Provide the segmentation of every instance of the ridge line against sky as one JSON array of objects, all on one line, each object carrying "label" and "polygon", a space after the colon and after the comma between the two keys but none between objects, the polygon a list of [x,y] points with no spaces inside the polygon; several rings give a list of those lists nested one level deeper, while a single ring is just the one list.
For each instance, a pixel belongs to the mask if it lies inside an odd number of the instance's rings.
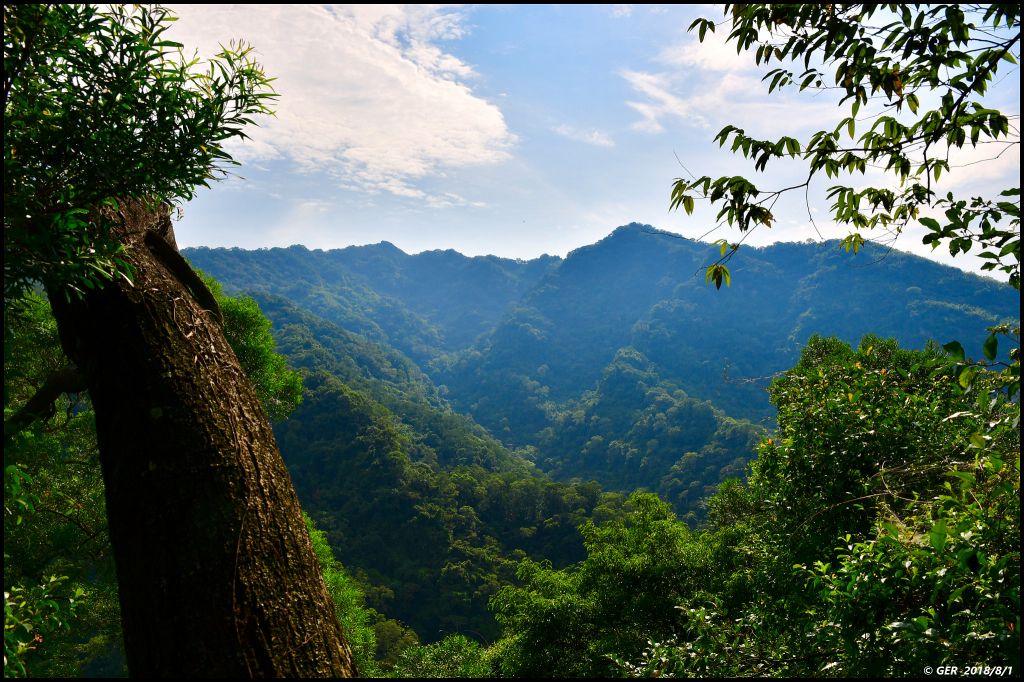
[{"label": "ridge line against sky", "polygon": [[[236,176],[205,189],[189,204],[176,228],[181,245],[260,247],[302,244],[315,249],[390,241],[407,253],[452,248],[464,254],[530,258],[546,253],[559,255],[602,238],[617,226],[639,221],[695,239],[715,225],[712,213],[700,207],[693,217],[667,212],[671,181],[689,170],[697,174],[751,174],[751,166],[711,142],[720,127],[732,122],[759,136],[803,136],[840,118],[832,95],[786,93],[769,96],[750,55],[739,56],[718,35],[703,44],[685,30],[697,16],[721,18],[720,6],[576,5],[530,6],[238,6],[170,5],[179,19],[168,34],[202,56],[213,55],[218,44],[241,38],[252,44],[279,92],[276,118],[263,118],[249,142],[229,148],[243,163]],[[940,189],[966,195],[977,190],[1020,185],[1019,144],[959,151]],[[747,240],[753,244],[846,236],[846,230],[827,223],[826,181],[821,180],[810,195],[817,231],[810,223],[803,197],[787,197],[776,207],[777,223],[771,230],[760,229]],[[977,269],[978,262],[921,245],[921,228],[910,228],[896,247],[965,269]],[[1001,70],[990,103],[1008,114],[1019,114],[1019,69]],[[802,171],[799,161],[772,165],[773,175],[757,184],[784,187]],[[726,228],[705,238],[737,238],[737,231]],[[869,171],[863,182],[881,181]]]},{"label": "ridge line against sky", "polygon": [[[250,248],[219,246],[193,245],[180,247],[187,259],[191,249],[232,249],[239,248],[243,251],[253,251],[298,248],[327,253],[351,249],[374,249],[385,245],[410,258],[431,253],[454,253],[465,258],[513,260],[522,263],[529,262],[543,258],[565,261],[577,254],[598,246],[606,240],[613,239],[620,230],[635,228],[652,228],[654,231],[640,230],[647,234],[691,241],[707,249],[709,257],[717,257],[719,246],[710,242],[697,240],[644,224],[635,223],[616,227],[594,242],[578,246],[564,254],[541,254],[528,258],[521,258],[496,254],[465,254],[455,249],[426,249],[415,252],[407,251],[386,240],[369,243],[355,244],[333,247],[310,247],[300,244]],[[889,258],[907,257],[920,258],[939,266],[954,267],[948,263],[940,262],[900,248],[868,240],[858,254],[844,253],[839,240],[831,239],[824,242],[817,240],[807,240],[800,242],[774,242],[739,250],[739,259],[729,266],[738,272],[742,272],[746,266],[745,257],[763,258],[763,249],[769,249],[774,246],[796,245],[815,248],[820,255],[827,248],[842,256],[840,263],[851,268],[860,269],[882,266]],[[988,272],[978,272],[956,268],[968,275],[1002,285],[1006,282]],[[692,278],[704,281],[705,273],[703,267],[692,273]]]}]

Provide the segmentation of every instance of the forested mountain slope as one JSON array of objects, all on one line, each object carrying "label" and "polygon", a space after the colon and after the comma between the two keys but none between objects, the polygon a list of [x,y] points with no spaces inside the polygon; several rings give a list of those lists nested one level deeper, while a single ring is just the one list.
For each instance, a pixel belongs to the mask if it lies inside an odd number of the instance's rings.
[{"label": "forested mountain slope", "polygon": [[[732,261],[733,285],[718,291],[704,283],[703,266],[717,258],[718,248],[631,223],[596,244],[576,250],[520,302],[485,339],[434,374],[436,381],[450,386],[453,403],[469,410],[481,423],[512,443],[533,442],[546,401],[562,402],[592,388],[620,348],[632,346],[643,353],[662,375],[695,397],[712,401],[731,416],[761,421],[774,415],[764,390],[766,383],[746,380],[767,377],[793,365],[803,344],[813,335],[833,335],[855,344],[866,333],[895,338],[906,347],[921,347],[930,339],[943,343],[955,338],[975,348],[986,335],[985,327],[1018,316],[1016,298],[1001,284],[914,256],[869,245],[856,256],[844,253],[834,241],[821,244],[781,244],[759,249],[742,249]],[[521,409],[490,410],[489,402],[498,386],[515,386]]]},{"label": "forested mountain slope", "polygon": [[[513,579],[516,562],[526,556],[549,560],[562,567],[583,557],[583,545],[577,529],[589,517],[597,521],[618,517],[625,498],[621,495],[603,493],[596,483],[569,485],[554,482],[538,472],[493,469],[479,465],[445,465],[443,454],[429,444],[432,439],[408,427],[383,406],[321,369],[306,375],[304,403],[275,432],[303,507],[327,536],[339,559],[366,584],[369,604],[411,626],[424,641],[434,641],[449,633],[468,630],[493,640],[497,634],[496,624],[486,608],[488,598]],[[457,438],[449,432],[449,443]]]},{"label": "forested mountain slope", "polygon": [[183,252],[193,265],[222,281],[228,292],[262,292],[280,295],[330,321],[374,341],[387,343],[420,362],[435,357],[438,353],[468,347],[479,334],[489,331],[510,306],[561,260],[547,256],[528,261],[486,257],[468,258],[453,251],[435,251],[409,256],[386,241],[376,245],[325,251],[298,246],[250,251],[239,249],[187,249]]},{"label": "forested mountain slope", "polygon": [[417,365],[397,350],[373,342],[300,308],[282,297],[257,293],[256,298],[262,311],[272,322],[279,350],[288,357],[292,366],[312,372],[323,371],[384,406],[401,421],[414,430],[435,450],[443,465],[480,465],[492,470],[525,473],[533,470],[533,466],[521,456],[514,455],[469,417],[453,412],[442,393]]},{"label": "forested mountain slope", "polygon": [[[320,354],[348,384],[361,386],[413,427],[435,435],[431,445],[446,453],[441,423],[471,425],[451,411],[467,414],[508,447],[523,449],[539,466],[562,480],[598,480],[605,488],[626,491],[640,486],[660,492],[685,514],[721,480],[741,472],[763,427],[773,425],[774,413],[765,389],[771,377],[795,364],[802,346],[814,335],[836,336],[855,345],[866,333],[895,338],[904,348],[959,339],[969,350],[979,348],[987,326],[1018,317],[1017,298],[997,282],[868,243],[857,255],[844,253],[836,242],[787,244],[741,249],[731,263],[732,285],[717,291],[705,283],[702,269],[718,255],[717,247],[637,224],[620,227],[598,243],[575,250],[564,259],[546,256],[530,261],[463,256],[450,250],[408,255],[387,243],[324,252],[297,247],[252,251],[201,248],[185,250],[192,264],[223,281],[227,290],[255,294],[273,320],[284,352],[301,365],[310,354]],[[496,443],[483,435],[472,456],[442,461],[496,465]]]},{"label": "forested mountain slope", "polygon": [[583,545],[577,529],[586,519],[605,520],[620,516],[624,495],[604,493],[596,483],[563,484],[551,480],[520,454],[507,449],[470,418],[453,412],[432,382],[406,356],[320,318],[279,297],[257,294],[261,309],[272,322],[278,348],[304,375],[304,401],[274,430],[304,509],[316,520],[341,561],[361,578],[371,606],[410,625],[425,642],[465,629],[492,639],[498,635],[493,617],[486,608],[488,598],[513,579],[516,561],[528,555],[564,566],[583,557]]}]

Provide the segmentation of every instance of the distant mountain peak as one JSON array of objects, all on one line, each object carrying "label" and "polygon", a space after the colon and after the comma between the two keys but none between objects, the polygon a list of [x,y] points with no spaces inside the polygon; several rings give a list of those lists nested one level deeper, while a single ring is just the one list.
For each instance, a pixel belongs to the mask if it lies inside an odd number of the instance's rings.
[{"label": "distant mountain peak", "polygon": [[659,230],[651,225],[636,222],[632,222],[618,227],[613,230],[612,234],[634,232],[658,232]]},{"label": "distant mountain peak", "polygon": [[378,243],[376,247],[384,251],[406,255],[404,251],[392,243],[385,240]]},{"label": "distant mountain peak", "polygon": [[606,237],[592,246],[597,246],[607,242],[616,242],[626,239],[635,239],[668,238],[680,245],[686,244],[691,245],[699,244],[699,242],[676,233],[660,229],[648,224],[632,222],[616,228]]},{"label": "distant mountain peak", "polygon": [[623,247],[660,250],[669,244],[673,247],[690,247],[702,244],[673,232],[658,229],[651,225],[637,222],[633,222],[616,228],[608,235],[595,243],[577,248],[570,252],[567,256],[567,260],[587,254],[593,255],[603,253],[609,249],[617,250]]},{"label": "distant mountain peak", "polygon": [[647,234],[662,235],[687,241],[694,241],[675,233],[660,229],[648,224],[632,222],[628,224],[618,227],[609,236],[625,234]]}]

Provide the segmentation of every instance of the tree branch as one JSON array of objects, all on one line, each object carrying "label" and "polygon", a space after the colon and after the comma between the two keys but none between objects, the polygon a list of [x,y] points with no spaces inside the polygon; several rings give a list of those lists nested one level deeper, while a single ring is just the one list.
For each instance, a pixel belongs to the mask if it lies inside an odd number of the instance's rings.
[{"label": "tree branch", "polygon": [[55,402],[64,393],[84,392],[87,388],[85,379],[74,366],[69,365],[50,373],[45,382],[20,410],[4,422],[4,441],[6,446],[15,435],[29,426],[38,419],[52,416],[55,410]]}]

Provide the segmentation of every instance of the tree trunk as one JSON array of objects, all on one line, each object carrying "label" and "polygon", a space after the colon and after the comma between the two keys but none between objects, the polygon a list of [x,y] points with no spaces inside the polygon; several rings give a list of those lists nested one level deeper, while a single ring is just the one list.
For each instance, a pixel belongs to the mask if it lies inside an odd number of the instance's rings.
[{"label": "tree trunk", "polygon": [[[126,202],[113,227],[135,272],[134,283],[116,280],[70,301],[52,291],[50,297],[64,350],[85,377],[94,406],[112,543],[117,567],[127,663],[132,676],[278,677],[355,676],[355,669],[309,539],[294,489],[252,384],[244,374],[216,319],[196,301],[193,282],[182,276],[168,212]],[[146,243],[156,236],[168,242],[179,263]]]}]

